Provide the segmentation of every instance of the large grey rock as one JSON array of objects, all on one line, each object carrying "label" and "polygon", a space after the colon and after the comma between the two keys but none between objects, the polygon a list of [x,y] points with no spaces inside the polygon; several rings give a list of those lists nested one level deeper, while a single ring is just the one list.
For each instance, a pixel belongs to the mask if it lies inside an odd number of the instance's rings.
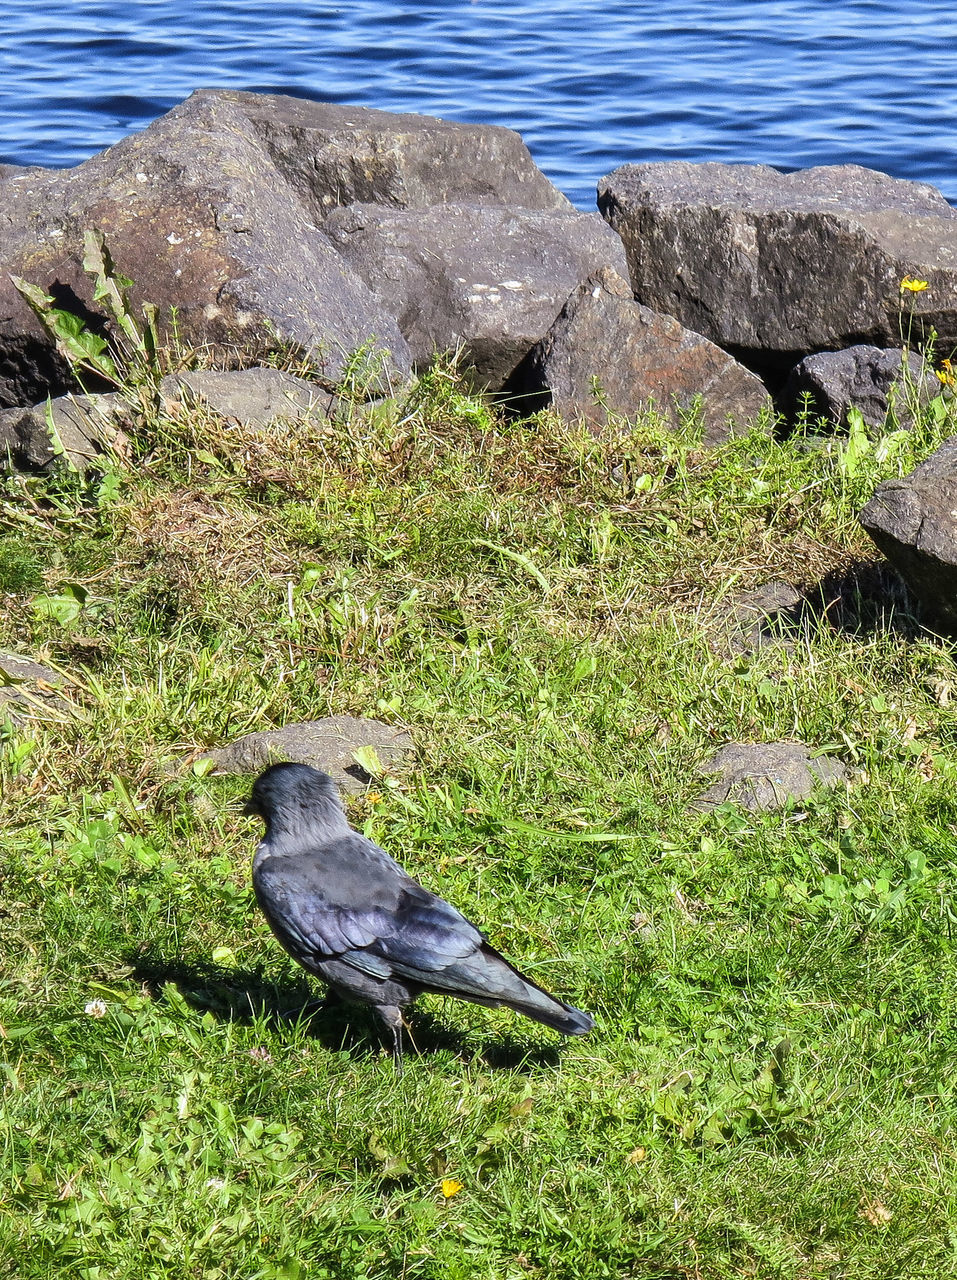
[{"label": "large grey rock", "polygon": [[22,724],[25,718],[46,718],[52,715],[58,719],[72,710],[72,705],[60,692],[64,683],[63,676],[44,665],[22,655],[0,651],[0,723],[7,719],[16,724]]},{"label": "large grey rock", "polygon": [[230,90],[207,90],[193,96],[217,98],[231,102],[254,128],[276,166],[319,222],[336,206],[358,203],[375,204],[401,209],[462,202],[572,211],[571,202],[538,170],[519,134],[504,127],[453,122],[417,114],[397,114],[366,108]]},{"label": "large grey rock", "polygon": [[51,471],[59,461],[82,472],[95,464],[106,450],[124,454],[129,443],[124,429],[130,425],[130,405],[120,393],[102,395],[67,395],[27,407],[0,410],[0,469],[7,466],[19,471]]},{"label": "large grey rock", "polygon": [[878,547],[900,574],[921,605],[924,618],[929,624],[949,632],[957,632],[957,437],[952,437],[906,478],[889,480],[880,485],[860,515],[860,522]]},{"label": "large grey rock", "polygon": [[626,268],[621,240],[593,213],[446,203],[422,210],[393,211],[370,205],[357,205],[335,211],[324,225],[333,243],[375,294],[381,305],[396,317],[418,366],[426,366],[435,352],[462,347],[464,365],[472,370],[475,383],[498,390],[524,355],[551,325],[572,288],[604,264]]},{"label": "large grey rock", "polygon": [[369,778],[353,758],[353,753],[363,747],[374,747],[383,766],[396,766],[414,747],[409,733],[376,721],[338,715],[323,719],[292,724],[280,729],[246,735],[225,747],[214,750],[202,757],[212,759],[219,771],[230,773],[255,773],[273,763],[287,761],[308,764],[329,774],[343,790],[360,791]]},{"label": "large grey rock", "polygon": [[[28,403],[69,386],[67,371],[8,278],[11,272],[53,294],[61,305],[84,316],[98,317],[90,280],[82,268],[82,234],[92,227],[102,231],[119,270],[134,281],[134,306],[147,300],[157,305],[163,320],[175,306],[179,338],[186,343],[211,344],[225,354],[265,352],[291,344],[307,349],[331,379],[339,375],[350,352],[365,344],[381,349],[383,387],[408,373],[410,353],[395,323],[316,226],[307,203],[278,170],[257,123],[243,111],[249,96],[210,91],[196,94],[150,126],[74,168],[0,182],[0,214],[4,227],[0,258],[0,405]],[[272,99],[255,97],[259,112],[268,114]],[[282,98],[275,107],[279,122],[284,108]]]},{"label": "large grey rock", "polygon": [[233,371],[197,371],[170,375],[160,382],[160,393],[169,404],[192,400],[205,406],[220,417],[238,422],[248,429],[264,431],[277,420],[300,422],[308,418],[328,418],[340,403],[338,397],[313,383],[276,369],[264,367]]},{"label": "large grey rock", "polygon": [[840,761],[823,755],[812,759],[806,746],[791,741],[765,744],[728,743],[698,768],[698,772],[704,775],[719,774],[719,778],[700,795],[692,807],[705,812],[729,801],[750,810],[780,809],[790,801],[806,799],[817,785],[832,786],[849,779],[848,771]]},{"label": "large grey rock", "polygon": [[661,315],[635,302],[630,288],[616,271],[603,268],[573,291],[552,327],[531,352],[513,379],[514,390],[525,397],[545,396],[554,410],[566,418],[582,417],[598,430],[605,424],[609,412],[632,418],[647,408],[650,402],[672,418],[701,402],[705,443],[713,444],[743,430],[772,405],[761,381],[708,339],[686,329],[671,316]]},{"label": "large grey rock", "polygon": [[840,351],[818,353],[806,357],[794,367],[784,388],[780,405],[783,415],[793,420],[806,409],[812,417],[823,417],[838,425],[845,423],[849,409],[858,409],[867,425],[881,427],[891,408],[899,424],[908,426],[913,420],[913,408],[928,401],[941,392],[940,382],[915,352],[906,352],[906,371],[904,363],[905,353],[902,348],[883,349],[867,345],[857,345]]},{"label": "large grey rock", "polygon": [[[957,346],[957,214],[936,189],[852,165],[813,168],[786,175],[766,166],[676,162],[621,166],[599,183],[599,209],[624,239],[636,298],[753,362],[773,357],[782,363],[804,353],[865,342],[884,347],[900,345],[902,323],[916,341],[933,326],[939,335],[939,351]],[[930,282],[922,293],[901,293],[900,280],[909,276]]]}]

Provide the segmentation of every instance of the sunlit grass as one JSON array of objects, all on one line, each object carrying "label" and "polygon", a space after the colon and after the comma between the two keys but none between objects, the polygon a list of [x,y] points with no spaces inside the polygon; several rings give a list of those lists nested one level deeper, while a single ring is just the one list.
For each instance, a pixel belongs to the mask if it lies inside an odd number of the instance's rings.
[{"label": "sunlit grass", "polygon": [[[942,401],[906,437],[774,440],[764,428],[710,452],[648,417],[599,439],[545,415],[520,423],[499,418],[440,368],[405,399],[261,436],[190,413],[145,423],[133,464],[84,479],[8,480],[0,545],[3,645],[50,659],[71,674],[72,721],[4,730],[0,1009],[0,1239],[8,1275],[103,1277],[791,1277],[798,1280],[955,1274],[954,1061],[955,702],[952,646],[920,631],[854,520],[878,479],[906,471],[955,429]],[[349,804],[353,820],[482,926],[530,975],[597,1015],[596,1032],[566,1045],[514,1014],[426,998],[411,1015],[416,1052],[398,1080],[367,1016],[337,1011],[295,1016],[313,989],[273,942],[250,897],[248,868],[257,828],[240,813],[244,780],[206,776],[189,762],[204,748],[250,731],[340,711],[408,726],[417,748],[407,768]],[[857,785],[774,815],[690,813],[699,763],[725,741],[785,738],[841,755]],[[805,589],[809,608],[786,640],[747,655],[728,647],[726,608],[734,593],[776,576]]]}]

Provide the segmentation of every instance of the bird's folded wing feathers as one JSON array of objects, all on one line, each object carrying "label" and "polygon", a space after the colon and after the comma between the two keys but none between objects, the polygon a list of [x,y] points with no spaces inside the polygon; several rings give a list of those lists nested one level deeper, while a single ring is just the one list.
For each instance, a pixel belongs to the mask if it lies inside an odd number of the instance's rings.
[{"label": "bird's folded wing feathers", "polygon": [[449,965],[472,954],[481,947],[483,940],[480,932],[452,906],[411,881],[409,887],[402,892],[396,911],[384,923],[384,927],[375,941],[368,946],[369,952],[386,960],[395,975],[420,979],[425,974],[437,974]]},{"label": "bird's folded wing feathers", "polygon": [[420,979],[474,953],[483,944],[481,934],[457,910],[413,881],[391,858],[370,841],[357,834],[300,856],[264,857],[253,870],[256,895],[271,922],[288,936],[297,951],[314,961],[337,958],[378,977],[401,976]]}]

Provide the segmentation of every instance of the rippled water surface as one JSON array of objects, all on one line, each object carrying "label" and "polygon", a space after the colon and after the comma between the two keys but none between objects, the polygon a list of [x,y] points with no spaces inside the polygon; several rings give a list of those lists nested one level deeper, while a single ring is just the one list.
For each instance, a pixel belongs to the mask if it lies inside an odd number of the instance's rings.
[{"label": "rippled water surface", "polygon": [[854,162],[934,183],[956,202],[957,52],[952,5],[933,0],[902,4],[875,0],[736,0],[663,4],[636,0],[447,0],[443,4],[407,5],[370,0],[336,4],[259,0],[128,0],[121,4],[95,0],[6,0],[0,56],[0,160],[60,166],[74,164],[166,111],[197,87],[222,85],[507,125],[521,131],[540,167],[580,205],[593,208],[595,180],[622,162],[676,158],[760,162],[790,169],[821,163]]}]

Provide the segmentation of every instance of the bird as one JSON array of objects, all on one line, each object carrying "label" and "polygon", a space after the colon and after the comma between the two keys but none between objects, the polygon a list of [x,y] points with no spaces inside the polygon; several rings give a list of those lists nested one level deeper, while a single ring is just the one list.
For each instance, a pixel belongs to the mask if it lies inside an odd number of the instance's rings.
[{"label": "bird", "polygon": [[309,765],[288,762],[271,765],[256,779],[244,811],[262,818],[266,831],[254,853],[252,875],[255,896],[273,933],[291,957],[310,973],[321,978],[335,997],[370,1006],[391,1037],[395,1070],[401,1075],[403,1010],[422,993],[438,993],[493,1007],[504,1005],[565,1035],[585,1035],[595,1026],[592,1016],[553,996],[527,978],[487,942],[482,933],[453,906],[421,885],[380,847],[350,826],[332,777]]}]

